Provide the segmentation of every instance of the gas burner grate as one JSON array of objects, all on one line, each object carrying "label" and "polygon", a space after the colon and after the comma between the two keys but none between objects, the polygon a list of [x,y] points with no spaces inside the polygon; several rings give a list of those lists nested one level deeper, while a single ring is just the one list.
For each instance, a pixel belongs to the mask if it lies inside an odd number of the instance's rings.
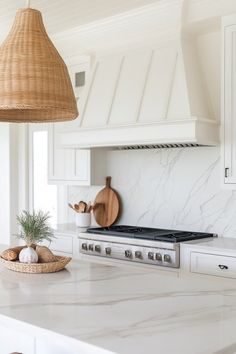
[{"label": "gas burner grate", "polygon": [[100,234],[110,236],[122,237],[147,240],[167,242],[171,243],[175,243],[205,238],[216,236],[214,234],[197,232],[184,231],[176,230],[160,229],[143,227],[122,225],[116,225],[111,227],[101,228],[90,228],[86,231],[89,233]]}]

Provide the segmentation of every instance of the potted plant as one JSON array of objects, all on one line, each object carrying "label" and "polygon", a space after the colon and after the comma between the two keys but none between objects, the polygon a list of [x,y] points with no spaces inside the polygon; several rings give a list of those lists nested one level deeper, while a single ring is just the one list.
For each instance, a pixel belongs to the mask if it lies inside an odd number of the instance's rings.
[{"label": "potted plant", "polygon": [[50,215],[41,211],[35,212],[31,213],[27,211],[23,211],[17,218],[18,223],[20,226],[21,230],[17,237],[24,240],[26,244],[26,248],[22,249],[19,255],[19,261],[23,263],[38,263],[38,255],[33,246],[45,240],[51,241],[54,236],[53,231],[48,222]]}]

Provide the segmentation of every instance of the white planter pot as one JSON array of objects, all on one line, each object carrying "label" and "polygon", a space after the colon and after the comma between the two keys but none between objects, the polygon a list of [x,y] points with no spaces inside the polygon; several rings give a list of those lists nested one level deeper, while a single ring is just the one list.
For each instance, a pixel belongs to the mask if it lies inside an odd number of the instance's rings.
[{"label": "white planter pot", "polygon": [[31,247],[27,247],[22,249],[19,255],[19,261],[22,263],[37,263],[38,261],[38,255],[36,251]]},{"label": "white planter pot", "polygon": [[83,228],[88,227],[91,225],[91,213],[76,213],[76,226],[79,227]]}]

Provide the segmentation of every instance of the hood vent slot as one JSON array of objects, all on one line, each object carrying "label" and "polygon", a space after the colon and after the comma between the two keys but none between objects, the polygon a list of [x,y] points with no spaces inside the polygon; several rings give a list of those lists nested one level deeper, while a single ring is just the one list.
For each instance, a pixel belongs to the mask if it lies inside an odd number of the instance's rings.
[{"label": "hood vent slot", "polygon": [[174,148],[182,148],[191,147],[195,147],[206,146],[204,145],[192,143],[172,143],[170,144],[159,144],[143,145],[125,146],[123,146],[117,147],[117,150],[138,150],[151,149],[155,149]]}]

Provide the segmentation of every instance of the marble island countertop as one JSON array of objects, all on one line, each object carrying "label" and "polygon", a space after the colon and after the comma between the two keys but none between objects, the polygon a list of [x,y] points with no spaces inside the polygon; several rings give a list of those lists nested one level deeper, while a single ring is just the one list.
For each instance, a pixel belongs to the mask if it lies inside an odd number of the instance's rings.
[{"label": "marble island countertop", "polygon": [[204,276],[191,276],[174,274],[151,269],[125,266],[112,266],[82,261],[72,261],[65,271],[53,274],[33,275],[16,273],[6,270],[1,264],[0,271],[0,315],[5,316],[64,335],[115,353],[124,354],[143,354],[147,352],[158,354],[227,354],[236,352],[236,281]]}]

